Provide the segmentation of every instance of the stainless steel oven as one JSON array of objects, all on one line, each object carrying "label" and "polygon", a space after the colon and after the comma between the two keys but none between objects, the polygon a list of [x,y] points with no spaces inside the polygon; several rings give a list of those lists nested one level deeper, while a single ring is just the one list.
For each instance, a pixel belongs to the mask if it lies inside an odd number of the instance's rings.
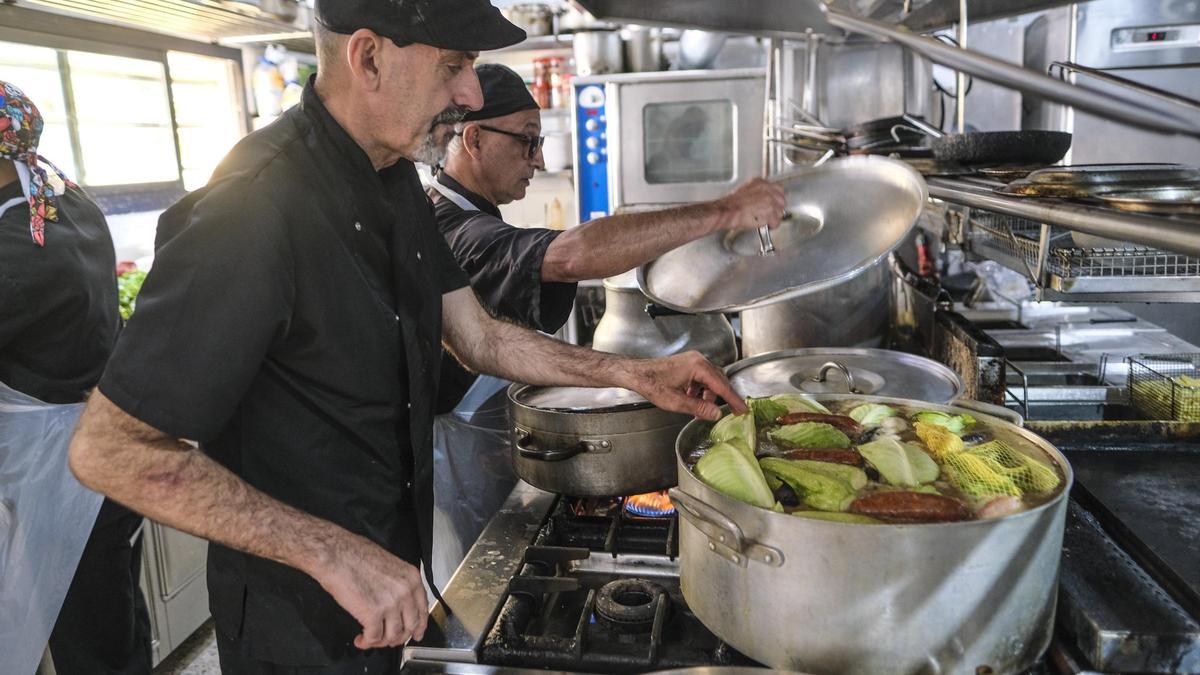
[{"label": "stainless steel oven", "polygon": [[651,72],[576,78],[573,82],[573,108],[576,137],[574,156],[577,203],[581,222],[623,209],[692,202],[716,197],[761,172],[764,76],[761,69]]}]

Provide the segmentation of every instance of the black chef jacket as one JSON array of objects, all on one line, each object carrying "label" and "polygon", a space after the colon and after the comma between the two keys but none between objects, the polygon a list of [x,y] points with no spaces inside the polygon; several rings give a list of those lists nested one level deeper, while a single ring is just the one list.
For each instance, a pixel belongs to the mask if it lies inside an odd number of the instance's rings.
[{"label": "black chef jacket", "polygon": [[[49,403],[76,403],[82,401],[99,379],[116,338],[119,318],[113,242],[101,210],[75,187],[56,198],[59,220],[46,222],[46,246],[38,247],[30,236],[30,214],[27,202],[15,204],[0,217],[0,381],[16,390]],[[0,204],[23,195],[19,180],[0,189]]]},{"label": "black chef jacket", "polygon": [[[432,189],[438,225],[459,265],[466,273],[482,305],[495,315],[544,332],[555,332],[567,321],[576,295],[576,283],[544,282],[541,277],[542,264],[549,246],[561,232],[543,228],[518,228],[504,222],[497,207],[481,196],[467,189],[444,171],[436,177],[439,182],[468,200],[478,211],[466,210]],[[438,395],[438,412],[448,412],[456,406],[475,378],[447,354]]]},{"label": "black chef jacket", "polygon": [[[167,434],[200,441],[204,451],[253,486],[279,500],[366,537],[412,563],[429,556],[432,524],[432,407],[439,365],[442,295],[467,285],[436,227],[413,164],[405,160],[376,173],[367,156],[324,108],[310,81],[299,104],[269,126],[244,138],[224,159],[208,185],[167,210],[160,219],[156,260],[139,296],[139,302],[99,386],[123,410]],[[209,553],[209,593],[217,628],[238,641],[250,658],[286,665],[321,665],[351,653],[359,626],[313,579],[290,567],[213,544]]]}]

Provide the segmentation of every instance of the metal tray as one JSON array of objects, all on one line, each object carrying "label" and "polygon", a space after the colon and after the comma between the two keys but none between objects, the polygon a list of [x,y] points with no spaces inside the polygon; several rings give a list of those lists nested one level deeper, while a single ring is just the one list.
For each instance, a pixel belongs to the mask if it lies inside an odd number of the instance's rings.
[{"label": "metal tray", "polygon": [[[1130,190],[1116,190],[1096,195],[1096,198],[1110,208],[1126,211],[1175,215],[1200,215],[1200,181],[1194,184],[1157,186]],[[1200,233],[1200,227],[1196,230]]]},{"label": "metal tray", "polygon": [[825,289],[852,278],[893,250],[911,231],[927,200],[928,192],[921,176],[904,162],[874,156],[859,156],[838,159],[776,178],[786,186],[789,218],[771,233],[776,251],[762,256],[757,230],[721,231],[678,247],[638,269],[638,282],[644,294],[656,303],[686,313],[731,312],[754,308]]},{"label": "metal tray", "polygon": [[976,172],[990,178],[1007,182],[1026,178],[1030,174],[1043,168],[1039,166],[1017,165],[1002,165],[1000,166],[981,167],[975,169]]},{"label": "metal tray", "polygon": [[1099,164],[1055,167],[1038,170],[997,190],[998,193],[1014,196],[1071,198],[1085,198],[1108,192],[1166,185],[1182,185],[1200,182],[1200,168],[1176,164]]}]

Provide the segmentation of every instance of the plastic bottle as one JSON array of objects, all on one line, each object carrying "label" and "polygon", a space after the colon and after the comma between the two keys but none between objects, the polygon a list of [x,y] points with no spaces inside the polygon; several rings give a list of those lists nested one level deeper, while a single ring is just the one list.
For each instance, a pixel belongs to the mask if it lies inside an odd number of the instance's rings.
[{"label": "plastic bottle", "polygon": [[565,229],[564,215],[562,205],[558,198],[554,198],[552,202],[547,205],[546,228],[556,230],[561,230]]},{"label": "plastic bottle", "polygon": [[260,58],[253,72],[253,88],[256,107],[260,117],[276,117],[282,112],[281,101],[285,85],[284,80],[277,66],[264,56]]},{"label": "plastic bottle", "polygon": [[545,109],[551,107],[552,101],[549,69],[550,69],[549,59],[545,58],[534,59],[534,75],[531,90],[534,98],[540,108]]}]

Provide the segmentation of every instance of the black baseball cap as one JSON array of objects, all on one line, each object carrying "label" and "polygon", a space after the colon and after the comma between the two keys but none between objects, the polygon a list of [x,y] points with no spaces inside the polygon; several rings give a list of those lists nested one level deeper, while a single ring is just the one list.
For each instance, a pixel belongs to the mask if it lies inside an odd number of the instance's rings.
[{"label": "black baseball cap", "polygon": [[475,68],[479,80],[484,101],[483,106],[478,110],[469,112],[463,117],[464,122],[483,120],[504,116],[520,111],[539,108],[520,75],[511,69],[501,64],[483,64]]},{"label": "black baseball cap", "polygon": [[316,19],[329,30],[345,35],[365,27],[401,46],[418,43],[444,49],[462,51],[488,51],[522,42],[526,37],[525,31],[511,23],[488,0],[316,0]]}]

